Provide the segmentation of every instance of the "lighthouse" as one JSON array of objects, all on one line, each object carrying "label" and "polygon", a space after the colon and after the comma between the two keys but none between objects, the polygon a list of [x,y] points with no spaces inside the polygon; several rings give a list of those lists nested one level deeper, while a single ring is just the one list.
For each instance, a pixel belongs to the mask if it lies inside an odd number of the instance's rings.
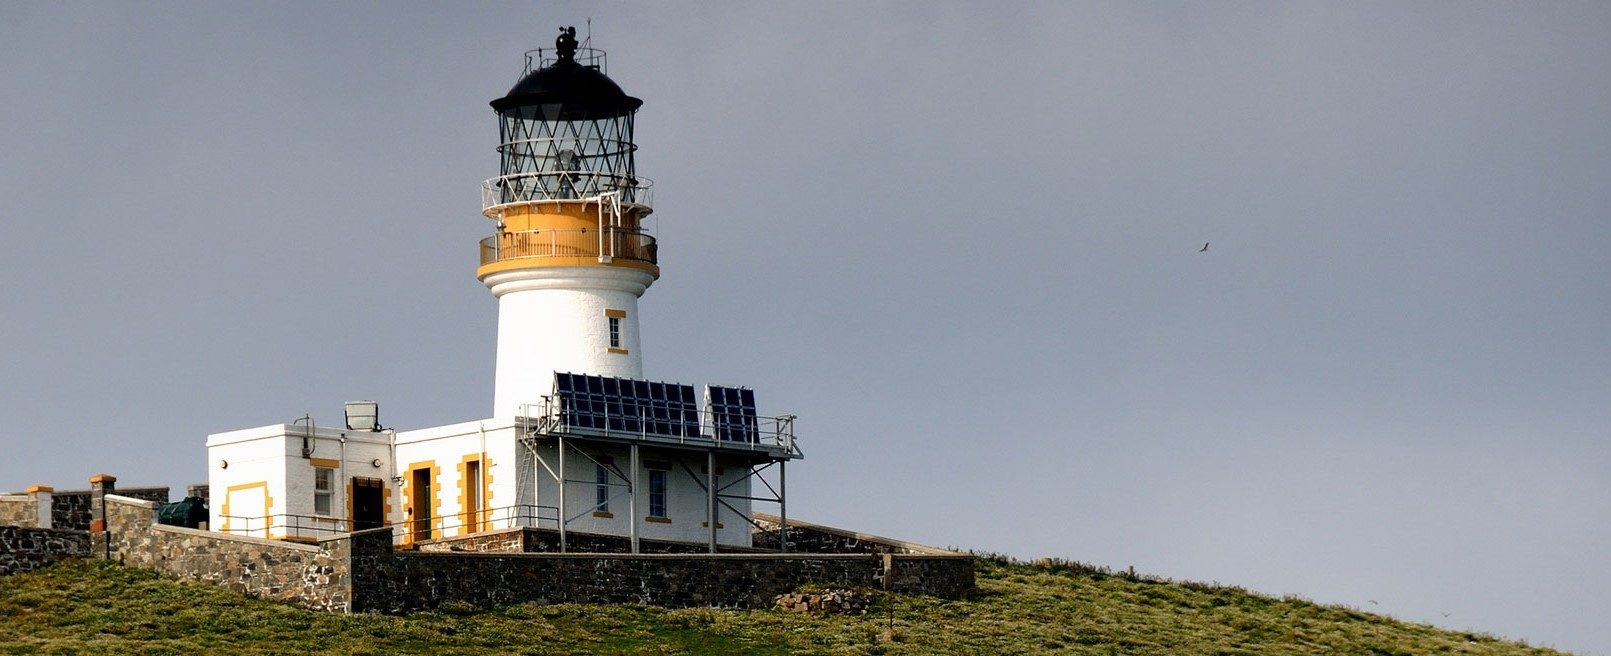
[{"label": "lighthouse", "polygon": [[659,276],[656,239],[644,229],[644,220],[651,212],[650,181],[636,175],[633,118],[643,101],[628,95],[608,77],[605,52],[579,46],[573,28],[562,28],[554,48],[528,51],[523,75],[507,94],[491,102],[499,125],[499,175],[482,183],[482,214],[493,223],[494,234],[482,241],[477,276],[499,301],[493,415],[497,417],[529,416],[529,407],[552,390],[555,372],[642,379],[642,354],[639,336],[638,299]]},{"label": "lighthouse", "polygon": [[[408,429],[383,428],[376,402],[347,402],[342,423],[312,418],[209,435],[210,486],[219,492],[209,520],[220,531],[263,538],[313,540],[332,533],[391,525],[397,546],[457,550],[488,532],[521,530],[516,551],[551,549],[686,550],[755,549],[754,531],[787,533],[785,464],[803,457],[795,439],[793,414],[761,415],[752,388],[693,384],[643,378],[637,301],[659,276],[656,240],[644,227],[651,210],[650,182],[635,171],[634,118],[641,103],[608,77],[605,54],[577,42],[574,28],[562,28],[554,48],[528,51],[518,82],[491,104],[499,126],[498,175],[483,182],[481,210],[493,233],[481,241],[477,275],[499,302],[494,404],[490,418]],[[777,523],[762,526],[752,508],[756,504],[777,504]]]}]

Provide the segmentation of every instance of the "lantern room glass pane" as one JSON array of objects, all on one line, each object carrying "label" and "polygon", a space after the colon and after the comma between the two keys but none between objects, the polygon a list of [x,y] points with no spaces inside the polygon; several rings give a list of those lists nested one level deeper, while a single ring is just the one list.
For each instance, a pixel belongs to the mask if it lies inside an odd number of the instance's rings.
[{"label": "lantern room glass pane", "polygon": [[501,193],[503,202],[588,198],[616,191],[624,202],[636,202],[635,146],[632,142],[633,113],[598,118],[567,118],[561,105],[534,105],[500,114],[501,144],[498,149],[500,154]]}]

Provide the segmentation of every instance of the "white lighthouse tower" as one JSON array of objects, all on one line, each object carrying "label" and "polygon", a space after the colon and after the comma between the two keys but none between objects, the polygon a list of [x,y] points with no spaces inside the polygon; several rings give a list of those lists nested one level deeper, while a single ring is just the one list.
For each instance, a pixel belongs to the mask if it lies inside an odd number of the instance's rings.
[{"label": "white lighthouse tower", "polygon": [[642,379],[637,300],[659,276],[655,239],[643,229],[643,220],[651,213],[648,181],[635,175],[633,119],[643,101],[627,95],[607,76],[604,52],[578,46],[574,28],[563,29],[554,49],[528,52],[525,72],[507,95],[491,102],[500,123],[500,175],[483,183],[483,214],[495,223],[495,235],[483,240],[477,276],[499,300],[493,416],[525,416],[524,408],[551,391],[556,371]]},{"label": "white lighthouse tower", "polygon": [[217,500],[210,520],[217,530],[257,537],[310,540],[332,533],[392,524],[399,546],[462,549],[440,541],[521,528],[521,550],[578,547],[639,552],[646,540],[655,549],[754,549],[752,530],[774,530],[755,521],[754,503],[777,503],[779,536],[786,533],[785,465],[803,456],[794,439],[794,415],[759,415],[754,389],[706,384],[702,396],[693,385],[643,378],[637,301],[659,276],[656,241],[642,226],[651,212],[648,181],[636,176],[633,126],[640,100],[627,95],[606,74],[604,53],[577,44],[574,28],[563,28],[554,48],[529,51],[519,82],[492,105],[500,124],[499,175],[484,182],[482,212],[495,228],[482,242],[477,276],[497,298],[499,315],[493,417],[444,425],[398,430],[380,427],[376,403],[348,403],[344,423],[315,422],[313,418],[209,435],[210,484]]}]

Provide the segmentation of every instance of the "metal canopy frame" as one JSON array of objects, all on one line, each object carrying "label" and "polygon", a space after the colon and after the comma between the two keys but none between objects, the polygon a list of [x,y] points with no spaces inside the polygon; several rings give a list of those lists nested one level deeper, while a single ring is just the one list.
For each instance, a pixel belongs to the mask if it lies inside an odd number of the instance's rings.
[{"label": "metal canopy frame", "polygon": [[[781,455],[745,449],[726,449],[707,444],[648,442],[611,436],[580,435],[558,430],[546,422],[528,423],[528,418],[522,417],[520,442],[525,445],[538,467],[533,467],[533,477],[540,477],[544,471],[558,486],[558,529],[561,554],[569,551],[567,524],[596,510],[596,502],[583,511],[567,516],[567,489],[570,484],[601,485],[596,479],[572,479],[565,473],[566,450],[576,452],[622,481],[603,484],[626,488],[623,493],[611,493],[607,501],[626,493],[628,497],[629,539],[632,554],[641,553],[638,505],[638,476],[643,472],[641,450],[646,447],[652,452],[702,452],[707,456],[703,477],[682,460],[677,460],[681,468],[706,496],[705,522],[708,529],[707,548],[709,553],[718,553],[719,508],[724,507],[758,529],[769,530],[730,502],[738,500],[779,504],[779,552],[787,552],[786,462],[801,455],[796,447]],[[745,468],[743,475],[718,486],[716,478],[716,458],[718,453],[730,455]],[[611,459],[589,453],[589,447],[605,446],[628,447],[630,464],[624,473]],[[729,488],[749,480],[758,480],[771,496],[748,494],[725,493]],[[555,446],[557,462],[551,465],[539,451],[540,442],[550,439]],[[763,474],[775,465],[778,473],[776,487]]]}]

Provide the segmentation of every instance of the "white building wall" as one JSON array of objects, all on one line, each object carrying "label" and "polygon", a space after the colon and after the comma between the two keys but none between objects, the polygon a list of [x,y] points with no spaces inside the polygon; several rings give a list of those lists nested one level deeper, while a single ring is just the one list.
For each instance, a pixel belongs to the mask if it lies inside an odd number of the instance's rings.
[{"label": "white building wall", "polygon": [[[280,424],[211,435],[208,439],[209,481],[212,498],[209,504],[209,526],[215,530],[261,537],[284,538],[314,538],[348,530],[350,485],[353,477],[381,479],[388,488],[393,471],[389,434],[315,428],[311,434],[301,425]],[[333,470],[330,512],[322,515],[315,510],[315,467],[326,466]],[[303,453],[305,443],[310,451]]]},{"label": "white building wall", "polygon": [[[708,543],[707,496],[702,486],[706,459],[703,453],[663,451],[641,446],[637,479],[636,521],[640,538],[700,543]],[[631,475],[629,447],[582,444],[588,455],[577,452],[577,442],[566,441],[565,478],[572,481],[567,487],[563,516],[569,519],[566,530],[629,537],[632,528],[631,497],[626,494],[625,482],[612,472],[608,512],[594,511],[597,496],[595,480],[597,461],[607,458],[619,473]],[[722,499],[742,513],[742,517],[718,502],[718,545],[751,546],[748,499]],[[721,491],[723,495],[750,496],[751,480],[745,476],[749,470],[743,463],[717,457],[717,489],[736,481],[742,481]],[[557,513],[559,505],[559,484],[543,465],[536,465],[536,501],[549,517]],[[649,468],[654,465],[663,465],[668,473],[666,517],[650,517]],[[540,447],[537,454],[557,473],[559,460],[557,446]],[[557,528],[553,522],[544,522],[543,528]]]},{"label": "white building wall", "polygon": [[[483,281],[500,300],[493,413],[497,417],[519,416],[522,404],[534,404],[551,392],[555,371],[642,379],[642,356],[639,336],[638,299],[654,278],[641,270],[613,267],[555,267],[494,273]],[[611,349],[608,310],[620,311],[620,347]]]},{"label": "white building wall", "polygon": [[[407,535],[419,528],[412,524],[418,513],[414,497],[415,469],[431,471],[431,537],[450,537],[483,530],[514,527],[513,517],[518,514],[518,470],[514,423],[509,418],[461,423],[397,433],[396,475],[401,478],[397,493],[398,503],[394,505],[394,524],[400,524],[404,543],[426,539],[426,535]],[[467,482],[474,489],[476,481],[467,481],[466,460],[480,461],[483,474],[481,517],[469,515],[465,506]]]}]

